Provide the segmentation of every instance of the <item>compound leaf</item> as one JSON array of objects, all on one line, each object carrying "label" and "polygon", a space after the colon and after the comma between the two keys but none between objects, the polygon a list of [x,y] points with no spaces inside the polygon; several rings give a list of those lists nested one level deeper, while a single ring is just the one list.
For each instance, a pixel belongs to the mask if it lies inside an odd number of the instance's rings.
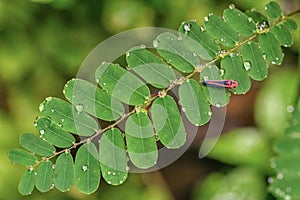
[{"label": "compound leaf", "polygon": [[47,141],[51,144],[55,146],[60,148],[64,148],[72,146],[75,142],[75,139],[71,134],[64,130],[56,124],[52,122],[48,119],[43,117],[41,117],[36,120],[36,128],[39,133],[40,133],[41,137]]},{"label": "compound leaf", "polygon": [[99,156],[101,169],[103,178],[108,184],[115,185],[119,185],[123,183],[127,178],[128,174],[128,170],[125,145],[120,129],[114,128],[105,132],[100,140],[99,149]]},{"label": "compound leaf", "polygon": [[60,155],[59,155],[56,161],[53,177],[55,187],[59,190],[63,192],[69,191],[72,186],[74,181],[74,165],[72,155],[69,153],[67,152]]},{"label": "compound leaf", "polygon": [[15,149],[11,149],[8,153],[8,156],[11,161],[11,163],[16,164],[18,164],[24,166],[33,166],[37,162],[37,158],[35,156],[24,150],[19,148],[13,148]]},{"label": "compound leaf", "polygon": [[128,71],[116,64],[107,63],[103,63],[96,69],[96,79],[99,85],[110,94],[117,99],[127,104],[132,105],[141,105],[149,98],[150,94],[149,88],[139,79],[134,75]]},{"label": "compound leaf", "polygon": [[45,141],[35,135],[31,133],[23,133],[19,138],[19,142],[23,148],[24,148],[29,151],[41,156],[50,156],[54,154],[56,150],[52,145]]},{"label": "compound leaf", "polygon": [[146,113],[140,112],[130,116],[127,120],[125,128],[127,148],[128,148],[128,153],[131,161],[135,166],[139,168],[146,169],[151,167],[156,164],[158,157],[158,153],[157,149],[156,140],[154,136],[154,131],[150,120]]},{"label": "compound leaf", "polygon": [[87,143],[82,145],[78,150],[76,154],[75,161],[75,184],[79,190],[83,193],[88,194],[90,194],[96,191],[99,186],[100,180],[100,164],[98,158],[99,158],[98,153],[96,146],[93,143],[89,142]]},{"label": "compound leaf", "polygon": [[159,58],[149,51],[144,48],[139,47],[135,47],[131,49],[126,53],[126,60],[130,68],[140,76],[148,83],[157,88],[164,88],[170,85],[176,78],[175,74],[171,67],[169,66],[165,63]]},{"label": "compound leaf", "polygon": [[18,185],[18,190],[21,195],[30,195],[32,192],[34,188],[35,180],[35,174],[34,170],[28,170],[30,169],[26,170],[22,176]]},{"label": "compound leaf", "polygon": [[87,81],[80,79],[72,79],[66,83],[63,91],[66,98],[70,102],[77,108],[82,107],[83,111],[84,111],[100,119],[107,121],[111,121],[115,120],[121,116],[124,112],[124,108],[122,104],[116,99],[103,90],[102,90],[95,85]]},{"label": "compound leaf", "polygon": [[201,126],[208,122],[211,116],[211,110],[208,102],[202,88],[200,88],[200,86],[198,82],[192,79],[188,81],[183,83],[179,88],[179,101],[182,107],[182,111],[183,111],[190,122],[196,126]]},{"label": "compound leaf", "polygon": [[38,168],[36,177],[35,181],[35,185],[37,189],[41,192],[46,192],[52,189],[53,185],[53,173],[52,162],[49,160],[46,161],[41,163]]},{"label": "compound leaf", "polygon": [[159,139],[163,145],[171,149],[180,147],[185,143],[186,139],[186,134],[184,126],[179,112],[176,103],[172,97],[168,95],[164,96],[166,97],[161,97],[156,99],[153,103],[150,110],[154,128]]}]

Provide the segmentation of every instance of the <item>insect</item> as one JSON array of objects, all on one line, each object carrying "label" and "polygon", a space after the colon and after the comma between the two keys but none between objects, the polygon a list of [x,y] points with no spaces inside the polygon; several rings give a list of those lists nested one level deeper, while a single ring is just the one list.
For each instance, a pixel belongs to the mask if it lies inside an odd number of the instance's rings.
[{"label": "insect", "polygon": [[238,86],[238,82],[234,80],[206,80],[202,81],[202,84],[206,86],[219,87],[231,89],[236,88]]}]

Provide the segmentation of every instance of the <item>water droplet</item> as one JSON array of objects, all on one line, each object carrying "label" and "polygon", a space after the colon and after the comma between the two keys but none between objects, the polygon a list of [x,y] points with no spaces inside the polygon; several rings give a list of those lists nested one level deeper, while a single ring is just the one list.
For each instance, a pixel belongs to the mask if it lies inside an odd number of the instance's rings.
[{"label": "water droplet", "polygon": [[119,183],[120,184],[121,184],[125,181],[120,180]]},{"label": "water droplet", "polygon": [[100,81],[97,77],[96,79],[96,83],[99,83]]},{"label": "water droplet", "polygon": [[214,13],[209,13],[208,16],[212,16],[213,14]]},{"label": "water droplet", "polygon": [[204,17],[204,21],[207,22],[208,22],[209,18],[210,17],[205,16],[207,17]]},{"label": "water droplet", "polygon": [[200,125],[196,123],[195,125],[194,123],[194,126],[198,126]]},{"label": "water droplet", "polygon": [[215,106],[218,108],[222,107],[221,106],[221,103],[218,102],[218,104],[217,102]]},{"label": "water droplet", "polygon": [[223,77],[225,73],[225,70],[224,69],[220,69],[220,76],[222,76]]},{"label": "water droplet", "polygon": [[200,26],[200,31],[202,32],[206,31],[205,30],[204,26]]},{"label": "water droplet", "polygon": [[269,184],[273,183],[274,179],[270,177],[267,179],[267,181]]},{"label": "water droplet", "polygon": [[37,125],[38,125],[36,121],[33,123],[34,128],[35,127],[37,127]]},{"label": "water droplet", "polygon": [[276,177],[278,177],[276,178],[280,180],[283,179],[284,176],[283,173],[278,173]]},{"label": "water droplet", "polygon": [[117,174],[114,172],[111,174],[114,176]]},{"label": "water droplet", "polygon": [[158,47],[159,43],[159,41],[155,39],[153,42],[153,45],[156,49]]},{"label": "water droplet", "polygon": [[62,117],[61,122],[64,122],[64,118],[63,119]]},{"label": "water droplet", "polygon": [[234,9],[235,7],[235,5],[234,4],[230,4],[229,7],[229,9]]},{"label": "water droplet", "polygon": [[185,112],[186,112],[186,107],[182,107],[182,111]]},{"label": "water droplet", "polygon": [[263,8],[266,10],[269,8],[266,6]]},{"label": "water droplet", "polygon": [[270,62],[274,65],[277,63],[274,61]]},{"label": "water droplet", "polygon": [[203,78],[206,82],[209,78],[208,76],[204,76]]},{"label": "water droplet", "polygon": [[220,41],[223,42],[224,42],[224,38],[221,38]]},{"label": "water droplet", "polygon": [[38,132],[42,135],[45,133],[45,130],[42,129]]},{"label": "water droplet", "polygon": [[284,200],[291,200],[291,198],[292,200],[291,195],[285,195],[284,198]]},{"label": "water droplet", "polygon": [[245,61],[243,64],[246,71],[250,70],[251,66],[251,62],[249,61]]},{"label": "water droplet", "polygon": [[104,81],[103,86],[106,86],[106,83]]},{"label": "water droplet", "polygon": [[130,52],[128,50],[126,53],[127,58],[128,57],[130,56]]},{"label": "water droplet", "polygon": [[188,23],[184,25],[184,28],[185,32],[190,32],[191,30],[191,24]]},{"label": "water droplet", "polygon": [[50,190],[51,189],[55,188],[54,187],[54,184],[51,184]]},{"label": "water droplet", "polygon": [[263,54],[263,57],[266,61],[266,54]]},{"label": "water droplet", "polygon": [[125,170],[128,171],[130,170],[130,167],[128,166],[126,166]]},{"label": "water droplet", "polygon": [[40,104],[39,109],[40,112],[44,111],[44,107],[45,109],[44,104]]},{"label": "water droplet", "polygon": [[55,109],[51,109],[51,112],[54,113],[55,111]]},{"label": "water droplet", "polygon": [[84,110],[84,106],[81,104],[77,104],[75,107],[76,111],[78,112],[82,112]]},{"label": "water droplet", "polygon": [[145,44],[141,44],[140,47],[140,48],[145,49],[146,47],[146,45]]},{"label": "water droplet", "polygon": [[108,185],[109,184],[113,183],[111,181],[107,181]]},{"label": "water droplet", "polygon": [[248,18],[248,22],[253,22],[253,18],[249,17]]},{"label": "water droplet", "polygon": [[208,113],[209,116],[212,116],[212,112],[210,110]]},{"label": "water droplet", "polygon": [[52,169],[55,169],[56,165],[54,163],[52,166]]},{"label": "water droplet", "polygon": [[287,112],[291,113],[294,112],[295,109],[294,106],[290,105],[288,106],[287,107]]},{"label": "water droplet", "polygon": [[88,169],[88,166],[87,165],[83,165],[82,168],[82,169],[85,173]]},{"label": "water droplet", "polygon": [[110,175],[111,175],[111,171],[108,171],[107,174]]}]

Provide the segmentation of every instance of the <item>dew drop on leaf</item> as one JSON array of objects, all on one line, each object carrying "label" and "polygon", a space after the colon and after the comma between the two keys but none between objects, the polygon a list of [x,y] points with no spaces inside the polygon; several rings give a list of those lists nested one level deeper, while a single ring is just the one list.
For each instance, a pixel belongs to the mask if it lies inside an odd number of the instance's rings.
[{"label": "dew drop on leaf", "polygon": [[155,39],[153,42],[153,45],[156,49],[158,47],[159,43],[159,41]]},{"label": "dew drop on leaf", "polygon": [[44,104],[40,104],[39,109],[40,113],[41,112],[43,111],[45,107],[44,108]]},{"label": "dew drop on leaf", "polygon": [[284,176],[283,173],[278,173],[276,177],[278,177],[276,178],[280,180],[283,179]]},{"label": "dew drop on leaf", "polygon": [[224,69],[220,69],[220,76],[223,77],[225,72],[225,70]]},{"label": "dew drop on leaf", "polygon": [[107,181],[108,184],[111,184],[111,181]]},{"label": "dew drop on leaf", "polygon": [[182,111],[185,112],[186,112],[186,107],[182,107]]},{"label": "dew drop on leaf", "polygon": [[111,171],[108,171],[107,174],[110,175],[111,173]]},{"label": "dew drop on leaf", "polygon": [[212,112],[210,110],[208,113],[209,116],[212,116]]},{"label": "dew drop on leaf", "polygon": [[60,127],[63,127],[62,123],[58,123],[56,124]]},{"label": "dew drop on leaf", "polygon": [[243,64],[246,71],[250,70],[251,66],[251,62],[247,61],[246,60]]},{"label": "dew drop on leaf", "polygon": [[191,25],[187,23],[187,24],[184,25],[184,28],[185,32],[190,32],[191,30]]},{"label": "dew drop on leaf", "polygon": [[82,168],[82,169],[85,173],[88,169],[88,166],[87,165],[83,165]]},{"label": "dew drop on leaf", "polygon": [[206,15],[206,17],[204,17],[204,19],[207,23],[209,19]]},{"label": "dew drop on leaf", "polygon": [[140,48],[145,49],[146,47],[146,45],[142,44],[141,43]]},{"label": "dew drop on leaf", "polygon": [[125,181],[120,180],[119,183],[121,184]]},{"label": "dew drop on leaf", "polygon": [[129,57],[130,56],[130,52],[128,52],[130,51],[126,52],[126,56]]},{"label": "dew drop on leaf", "polygon": [[267,181],[269,184],[273,183],[274,179],[270,177],[267,179]]},{"label": "dew drop on leaf", "polygon": [[84,110],[84,106],[82,104],[79,104],[75,105],[75,108],[77,112],[82,112]]},{"label": "dew drop on leaf", "polygon": [[290,105],[288,106],[287,107],[287,112],[291,113],[295,110],[294,106]]},{"label": "dew drop on leaf", "polygon": [[99,83],[100,81],[97,77],[96,79],[96,83]]},{"label": "dew drop on leaf", "polygon": [[45,133],[45,130],[42,129],[38,132],[42,135]]},{"label": "dew drop on leaf", "polygon": [[235,5],[234,4],[230,4],[229,7],[229,9],[234,9],[235,7]]},{"label": "dew drop on leaf", "polygon": [[219,108],[221,107],[221,104],[220,103],[216,103],[216,105],[215,106]]},{"label": "dew drop on leaf", "polygon": [[51,109],[51,112],[54,113],[55,111],[55,109]]}]

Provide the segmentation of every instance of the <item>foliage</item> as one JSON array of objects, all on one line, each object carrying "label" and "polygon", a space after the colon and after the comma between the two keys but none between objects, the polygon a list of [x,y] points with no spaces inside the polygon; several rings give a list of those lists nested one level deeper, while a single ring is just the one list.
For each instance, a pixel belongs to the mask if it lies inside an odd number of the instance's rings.
[{"label": "foliage", "polygon": [[[172,89],[179,86],[179,100],[182,110],[190,122],[196,126],[200,126],[208,122],[211,116],[210,105],[218,107],[226,106],[230,99],[230,91],[223,88],[215,88],[205,87],[199,83],[204,80],[234,79],[240,83],[239,87],[230,90],[235,94],[245,94],[251,87],[250,77],[255,80],[262,80],[267,77],[267,63],[280,65],[283,58],[281,46],[289,47],[292,43],[290,35],[281,33],[284,29],[288,33],[287,18],[274,1],[266,6],[269,19],[255,11],[241,12],[232,5],[224,11],[224,20],[212,13],[205,18],[205,28],[193,21],[184,22],[180,27],[178,35],[170,33],[163,33],[154,40],[153,44],[160,58],[141,46],[130,49],[126,54],[127,63],[132,70],[127,70],[116,64],[108,63],[102,63],[97,69],[95,76],[96,81],[100,87],[80,79],[73,79],[66,84],[64,90],[64,95],[69,102],[49,96],[40,106],[41,117],[35,122],[40,138],[28,132],[20,136],[20,143],[24,148],[41,156],[37,157],[21,149],[13,149],[8,153],[11,161],[28,167],[21,179],[18,189],[21,194],[26,195],[31,193],[35,184],[37,189],[44,192],[52,188],[51,177],[53,172],[53,184],[60,191],[67,191],[72,187],[74,180],[77,187],[82,193],[90,194],[98,188],[100,177],[100,168],[103,177],[108,184],[119,185],[126,180],[128,172],[126,156],[126,148],[132,162],[135,166],[143,169],[153,167],[158,159],[156,141],[160,141],[164,146],[170,149],[177,149],[185,143],[186,133],[176,102],[168,93]],[[113,123],[104,129],[100,129],[94,117]],[[159,92],[151,95],[149,87],[142,80],[131,72],[136,73]],[[116,126],[127,118],[125,132],[121,132]],[[92,141],[100,135],[104,135],[99,140],[99,153]],[[69,150],[79,147],[76,153],[75,164]],[[126,115],[122,104],[134,106]],[[87,137],[83,140],[74,143],[75,135]],[[176,78],[169,66],[173,67],[180,75]],[[57,157],[55,167],[51,166],[51,159]],[[200,73],[200,79],[195,80],[191,78]],[[55,146],[66,148],[55,152]],[[252,16],[262,16],[266,21]],[[45,176],[38,175],[43,171]],[[220,68],[216,66],[220,61]],[[188,99],[187,95],[193,98]]]}]

